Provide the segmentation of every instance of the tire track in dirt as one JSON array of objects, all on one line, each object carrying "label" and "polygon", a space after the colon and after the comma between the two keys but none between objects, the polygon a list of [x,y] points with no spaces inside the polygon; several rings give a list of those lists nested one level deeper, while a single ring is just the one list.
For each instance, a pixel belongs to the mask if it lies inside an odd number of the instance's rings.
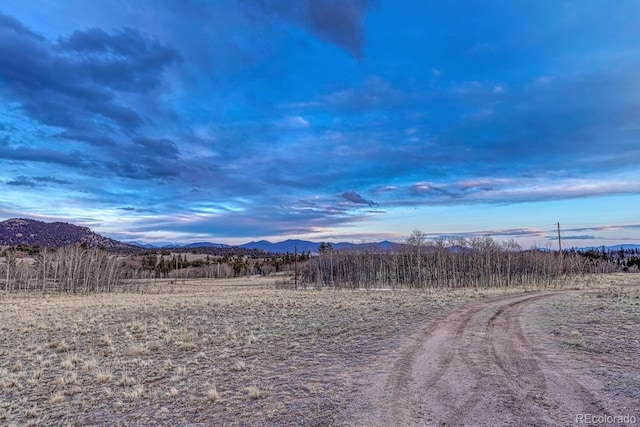
[{"label": "tire track in dirt", "polygon": [[574,416],[579,413],[609,414],[596,393],[571,375],[571,368],[553,360],[545,350],[532,344],[522,328],[522,323],[531,320],[523,313],[529,306],[562,294],[559,290],[506,296],[473,302],[429,322],[426,327],[401,354],[376,397],[379,403],[378,425],[456,425],[572,425]]},{"label": "tire track in dirt", "polygon": [[498,367],[503,371],[507,386],[516,401],[528,403],[521,407],[522,411],[519,415],[521,419],[529,424],[538,424],[542,422],[551,425],[572,424],[572,415],[580,413],[595,413],[603,415],[610,415],[602,401],[590,390],[565,372],[563,367],[554,362],[539,348],[531,343],[522,329],[523,312],[528,305],[546,297],[540,296],[512,304],[502,309],[489,322],[490,332],[488,345],[491,349],[493,359]]}]

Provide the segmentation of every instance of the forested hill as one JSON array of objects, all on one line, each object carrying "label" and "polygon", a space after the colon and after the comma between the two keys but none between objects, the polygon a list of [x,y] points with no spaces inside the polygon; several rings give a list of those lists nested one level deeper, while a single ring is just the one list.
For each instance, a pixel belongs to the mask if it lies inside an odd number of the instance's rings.
[{"label": "forested hill", "polygon": [[8,220],[0,222],[0,245],[6,246],[21,245],[49,247],[60,247],[79,244],[85,244],[91,248],[104,248],[110,251],[119,252],[128,252],[139,251],[137,247],[102,236],[92,231],[88,228],[62,222],[56,222],[48,223],[31,219],[13,218]]}]

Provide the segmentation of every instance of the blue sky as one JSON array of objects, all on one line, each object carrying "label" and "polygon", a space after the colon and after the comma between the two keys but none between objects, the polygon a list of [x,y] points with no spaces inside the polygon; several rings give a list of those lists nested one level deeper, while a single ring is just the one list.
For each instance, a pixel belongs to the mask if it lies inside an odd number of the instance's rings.
[{"label": "blue sky", "polygon": [[513,237],[524,245],[554,246],[554,224],[560,221],[569,247],[640,241],[640,3],[633,1],[447,1],[293,0],[147,1],[23,0],[0,5],[0,220],[16,216],[69,221],[121,240],[243,243],[249,240],[297,238],[338,241],[402,240],[417,228],[431,235],[490,235],[504,241]]}]

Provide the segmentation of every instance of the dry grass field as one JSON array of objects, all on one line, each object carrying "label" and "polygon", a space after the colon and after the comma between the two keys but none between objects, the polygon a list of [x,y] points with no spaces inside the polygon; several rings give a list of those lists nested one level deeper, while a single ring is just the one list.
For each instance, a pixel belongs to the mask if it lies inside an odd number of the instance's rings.
[{"label": "dry grass field", "polygon": [[[451,291],[298,291],[273,289],[273,279],[255,278],[151,284],[139,292],[82,295],[26,293],[0,294],[0,425],[356,425],[374,402],[367,402],[363,391],[372,385],[371,379],[417,327],[436,315],[468,301],[517,290],[470,289]],[[632,357],[632,351],[638,352],[639,301],[637,288],[623,288],[623,283],[639,283],[634,275],[613,275],[595,281],[592,277],[563,287],[606,288],[583,297],[568,297],[547,308],[550,315],[565,319],[561,327],[548,324],[559,346],[564,346],[578,358],[592,350],[605,355],[612,349],[623,349],[623,357]],[[607,331],[606,313],[620,316],[619,329],[635,336],[635,344],[626,346]],[[584,311],[570,316],[567,306],[584,306]],[[598,308],[598,321],[589,323]]]},{"label": "dry grass field", "polygon": [[598,387],[613,400],[625,398],[636,402],[635,409],[636,415],[640,409],[640,365],[639,361],[640,349],[640,275],[610,275],[597,278],[586,276],[579,285],[584,288],[597,288],[583,293],[570,293],[555,299],[548,304],[533,307],[531,313],[526,313],[531,317],[535,316],[535,321],[530,322],[527,331],[532,337],[536,337],[537,345],[550,349],[557,359],[569,361],[587,377],[598,382]]}]

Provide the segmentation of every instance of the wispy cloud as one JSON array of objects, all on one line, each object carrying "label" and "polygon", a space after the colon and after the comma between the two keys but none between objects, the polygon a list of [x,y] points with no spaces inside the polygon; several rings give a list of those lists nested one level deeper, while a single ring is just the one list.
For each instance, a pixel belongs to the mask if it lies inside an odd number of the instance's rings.
[{"label": "wispy cloud", "polygon": [[277,122],[277,124],[285,128],[305,128],[309,127],[309,121],[300,116],[288,116],[283,119]]},{"label": "wispy cloud", "polygon": [[[600,238],[594,235],[566,235],[568,236],[563,236],[561,237],[565,240],[596,240]],[[547,236],[548,241],[549,240],[556,240],[559,238],[556,236]]]},{"label": "wispy cloud", "polygon": [[44,163],[49,163],[78,168],[84,168],[88,166],[88,162],[83,159],[84,156],[78,151],[68,153],[45,148],[32,148],[16,145],[14,146],[7,146],[0,150],[0,159]]},{"label": "wispy cloud", "polygon": [[353,191],[347,191],[349,192],[344,192],[342,195],[343,198],[348,201],[355,204],[361,204],[370,206],[376,206],[377,204],[372,200],[366,199],[361,195]]},{"label": "wispy cloud", "polygon": [[547,233],[545,230],[530,228],[517,228],[513,229],[500,229],[471,231],[466,231],[444,234],[428,232],[431,238],[464,238],[487,237],[497,238],[498,240],[502,239],[511,238],[513,239],[527,237],[546,238]]},{"label": "wispy cloud", "polygon": [[394,187],[392,191],[373,190],[379,195],[379,202],[385,206],[449,205],[453,206],[474,203],[482,204],[521,203],[586,198],[617,194],[637,194],[640,190],[640,185],[623,174],[618,176],[604,176],[596,182],[582,178],[558,177],[530,177],[502,179],[482,178],[471,181],[466,180],[437,183],[431,182],[421,182]]},{"label": "wispy cloud", "polygon": [[623,224],[619,225],[595,226],[575,227],[571,228],[563,229],[563,231],[568,232],[573,232],[596,231],[611,231],[640,230],[640,224]]},{"label": "wispy cloud", "polygon": [[52,177],[33,177],[19,176],[14,179],[6,182],[7,185],[18,186],[36,187],[39,186],[47,186],[51,184],[64,185],[72,184],[71,182],[66,180],[59,179]]}]

